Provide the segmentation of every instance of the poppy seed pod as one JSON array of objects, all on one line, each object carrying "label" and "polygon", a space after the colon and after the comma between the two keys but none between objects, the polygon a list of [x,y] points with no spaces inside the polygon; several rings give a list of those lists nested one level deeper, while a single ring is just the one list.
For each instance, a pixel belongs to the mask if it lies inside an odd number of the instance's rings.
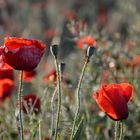
[{"label": "poppy seed pod", "polygon": [[93,97],[96,101],[98,105],[101,109],[104,112],[112,119],[116,121],[120,120],[125,119],[128,117],[129,111],[128,113],[128,108],[127,103],[132,99],[133,95],[133,86],[130,84],[126,83],[122,83],[120,84],[116,84],[102,85],[98,92],[94,93],[93,96]]}]

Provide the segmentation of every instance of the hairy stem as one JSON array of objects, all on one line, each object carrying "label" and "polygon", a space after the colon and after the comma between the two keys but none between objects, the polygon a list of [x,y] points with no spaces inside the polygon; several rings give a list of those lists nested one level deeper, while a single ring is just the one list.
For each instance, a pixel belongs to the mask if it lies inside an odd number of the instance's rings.
[{"label": "hairy stem", "polygon": [[22,102],[23,104],[22,97],[22,92],[23,78],[23,70],[21,70],[20,73],[20,79],[19,83],[18,96],[18,108],[19,112],[18,110],[19,114],[19,121],[20,125],[19,123],[20,127],[19,125],[20,136],[20,140],[24,140],[23,129],[23,125],[22,112]]},{"label": "hairy stem", "polygon": [[39,140],[41,140],[41,120],[39,120],[38,125],[39,131],[38,129],[39,133]]},{"label": "hairy stem", "polygon": [[55,58],[55,65],[57,73],[57,79],[58,93],[58,103],[57,107],[58,105],[57,111],[56,122],[55,131],[54,140],[56,140],[57,139],[58,129],[60,118],[61,104],[61,73],[59,69],[58,62],[57,58]]},{"label": "hairy stem", "polygon": [[51,109],[52,113],[51,122],[51,134],[50,139],[52,140],[54,133],[54,102],[56,94],[57,88],[58,87],[56,87],[53,94],[51,101]]},{"label": "hairy stem", "polygon": [[118,140],[118,135],[119,123],[117,120],[115,123],[115,125],[114,138],[114,140]]},{"label": "hairy stem", "polygon": [[77,102],[77,106],[75,115],[72,129],[72,133],[70,139],[71,140],[72,140],[75,133],[76,122],[79,114],[80,108],[80,103],[81,105],[80,100],[80,91],[82,82],[86,68],[89,61],[89,57],[87,57],[84,64],[80,77],[80,80],[79,80],[76,94],[77,98],[76,96]]},{"label": "hairy stem", "polygon": [[123,121],[121,121],[120,124],[120,136],[119,140],[123,140]]}]

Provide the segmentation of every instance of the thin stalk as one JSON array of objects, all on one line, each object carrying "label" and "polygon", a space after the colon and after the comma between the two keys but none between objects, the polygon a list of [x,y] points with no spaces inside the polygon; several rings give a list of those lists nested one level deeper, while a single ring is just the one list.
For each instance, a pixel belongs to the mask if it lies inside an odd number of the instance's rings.
[{"label": "thin stalk", "polygon": [[43,140],[41,138],[41,121],[40,119],[38,123],[40,124],[38,124],[39,126],[38,125],[39,131],[38,129],[39,133],[39,140]]},{"label": "thin stalk", "polygon": [[89,57],[87,57],[84,64],[80,77],[80,81],[79,79],[76,95],[77,95],[76,100],[77,98],[77,107],[75,115],[73,124],[72,131],[71,135],[70,140],[72,140],[75,133],[76,122],[79,114],[80,108],[80,103],[81,105],[80,100],[80,91],[82,82],[86,68],[89,61]]},{"label": "thin stalk", "polygon": [[53,95],[51,99],[51,110],[52,114],[51,121],[51,134],[50,139],[52,140],[54,133],[54,100],[56,95],[57,87],[56,87],[54,91]]},{"label": "thin stalk", "polygon": [[84,100],[85,108],[86,122],[86,136],[87,140],[90,140],[91,139],[91,135],[89,131],[89,126],[90,122],[89,124],[90,117],[87,104],[85,97]]},{"label": "thin stalk", "polygon": [[118,140],[118,132],[119,122],[117,121],[116,120],[115,125],[114,138],[114,140]]},{"label": "thin stalk", "polygon": [[121,121],[120,124],[120,135],[119,140],[123,140],[123,121]]},{"label": "thin stalk", "polygon": [[61,72],[60,72],[57,58],[55,56],[55,65],[57,73],[57,79],[58,93],[58,103],[57,107],[58,105],[57,111],[56,122],[55,131],[54,140],[58,139],[57,138],[58,130],[59,123],[60,121],[60,117],[61,103]]},{"label": "thin stalk", "polygon": [[20,124],[19,128],[20,136],[20,140],[24,140],[23,129],[23,125],[22,112],[22,102],[23,104],[22,97],[22,92],[23,78],[23,70],[21,70],[20,73],[20,79],[19,83],[18,96],[18,104],[19,108],[18,106],[19,114],[19,126]]}]

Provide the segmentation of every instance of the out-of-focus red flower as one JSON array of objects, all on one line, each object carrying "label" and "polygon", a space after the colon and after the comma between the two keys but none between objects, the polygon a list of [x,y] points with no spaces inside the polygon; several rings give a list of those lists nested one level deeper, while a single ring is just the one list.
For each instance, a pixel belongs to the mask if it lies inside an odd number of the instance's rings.
[{"label": "out-of-focus red flower", "polygon": [[104,26],[107,20],[107,12],[106,8],[102,5],[101,4],[99,8],[98,19],[98,23],[101,27]]},{"label": "out-of-focus red flower", "polygon": [[[34,70],[32,71],[23,71],[23,80],[26,82],[33,82],[31,81],[35,78],[36,74],[36,71]],[[21,76],[19,74],[18,77],[20,79],[19,77]]]},{"label": "out-of-focus red flower", "polygon": [[124,62],[124,63],[127,67],[131,67],[134,68],[138,66],[140,66],[140,56],[138,55],[135,56],[131,59],[126,59]]},{"label": "out-of-focus red flower", "polygon": [[64,10],[62,14],[69,20],[74,20],[76,18],[76,14],[75,11],[71,10]]},{"label": "out-of-focus red flower", "polygon": [[24,113],[26,114],[31,113],[35,112],[34,113],[36,114],[40,112],[41,110],[41,102],[39,97],[38,97],[34,94],[27,94],[29,95],[25,95],[23,98],[23,108],[22,108]]},{"label": "out-of-focus red flower", "polygon": [[7,98],[10,98],[13,90],[14,88],[14,82],[12,80],[8,79],[1,79],[0,82],[0,101],[2,101]]},{"label": "out-of-focus red flower", "polygon": [[136,55],[135,57],[134,55],[134,62],[136,65],[140,65],[140,55]]},{"label": "out-of-focus red flower", "polygon": [[129,113],[128,112],[128,108],[127,104],[130,99],[132,99],[133,95],[133,86],[130,84],[126,83],[122,83],[120,84],[116,84],[102,85],[98,92],[93,94],[93,97],[96,101],[98,105],[101,109],[104,112],[112,119],[117,121],[118,120],[126,119],[127,118]]},{"label": "out-of-focus red flower", "polygon": [[47,75],[43,77],[44,82],[47,83],[55,83],[57,80],[57,76],[56,69],[55,71],[54,69],[50,71]]},{"label": "out-of-focus red flower", "polygon": [[134,69],[135,65],[132,60],[126,59],[124,62],[125,66],[129,67],[133,67]]},{"label": "out-of-focus red flower", "polygon": [[4,79],[7,78],[13,80],[14,78],[13,68],[8,65],[9,64],[4,63],[2,64],[0,64],[0,79]]},{"label": "out-of-focus red flower", "polygon": [[55,29],[51,28],[47,30],[44,34],[44,36],[48,39],[52,39],[57,33]]},{"label": "out-of-focus red flower", "polygon": [[38,63],[39,63],[41,58],[45,51],[45,46],[41,41],[28,39],[12,37],[7,37],[9,38],[5,38],[5,40],[4,44],[0,49],[1,54],[4,62],[8,64],[15,69],[18,70],[32,71],[33,69],[37,67]]},{"label": "out-of-focus red flower", "polygon": [[96,42],[94,37],[89,35],[87,35],[83,37],[78,40],[77,44],[78,48],[83,49],[87,49],[88,46],[92,46],[90,47],[95,46]]}]

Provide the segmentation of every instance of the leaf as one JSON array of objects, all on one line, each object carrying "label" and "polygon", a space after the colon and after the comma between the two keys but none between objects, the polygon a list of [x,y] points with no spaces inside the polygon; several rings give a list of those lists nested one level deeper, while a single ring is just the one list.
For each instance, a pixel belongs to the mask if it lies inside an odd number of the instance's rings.
[{"label": "leaf", "polygon": [[60,133],[58,133],[57,138],[57,140],[60,140]]},{"label": "leaf", "polygon": [[85,119],[83,115],[79,123],[76,131],[74,135],[73,140],[79,140],[80,139],[80,135],[84,124],[84,119]]}]

